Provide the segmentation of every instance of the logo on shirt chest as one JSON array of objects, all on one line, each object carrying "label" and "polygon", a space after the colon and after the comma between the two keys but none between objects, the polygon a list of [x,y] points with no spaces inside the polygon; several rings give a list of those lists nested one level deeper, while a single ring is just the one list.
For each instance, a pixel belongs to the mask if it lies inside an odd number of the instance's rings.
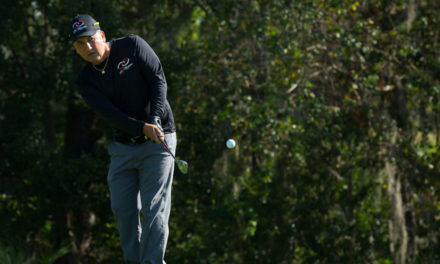
[{"label": "logo on shirt chest", "polygon": [[119,62],[117,66],[117,69],[120,75],[121,75],[127,70],[131,67],[132,67],[133,63],[131,62],[129,58],[125,58]]}]

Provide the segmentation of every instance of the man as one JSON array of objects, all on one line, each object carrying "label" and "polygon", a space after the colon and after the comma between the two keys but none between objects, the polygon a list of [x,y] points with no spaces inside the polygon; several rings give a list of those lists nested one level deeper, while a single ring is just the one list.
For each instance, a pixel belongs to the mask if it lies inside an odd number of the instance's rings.
[{"label": "man", "polygon": [[149,45],[140,36],[132,35],[107,42],[105,34],[100,28],[99,23],[89,15],[76,15],[70,25],[71,39],[75,50],[87,63],[77,77],[76,83],[83,98],[89,106],[114,127],[114,139],[109,146],[111,161],[107,178],[111,196],[111,207],[116,219],[125,260],[129,263],[165,264],[164,257],[168,234],[168,222],[170,211],[171,189],[174,166],[174,159],[160,146],[160,140],[164,140],[174,153],[176,146],[176,138],[173,114],[167,99],[167,86],[164,73],[160,61]]}]

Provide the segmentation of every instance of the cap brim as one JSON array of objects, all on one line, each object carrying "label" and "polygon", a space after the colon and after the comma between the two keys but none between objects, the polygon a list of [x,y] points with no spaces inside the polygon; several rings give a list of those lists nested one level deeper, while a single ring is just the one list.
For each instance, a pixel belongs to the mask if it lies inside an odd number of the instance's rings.
[{"label": "cap brim", "polygon": [[90,30],[87,30],[72,37],[72,43],[73,43],[79,38],[87,36],[87,37],[95,35],[99,29],[94,29]]}]

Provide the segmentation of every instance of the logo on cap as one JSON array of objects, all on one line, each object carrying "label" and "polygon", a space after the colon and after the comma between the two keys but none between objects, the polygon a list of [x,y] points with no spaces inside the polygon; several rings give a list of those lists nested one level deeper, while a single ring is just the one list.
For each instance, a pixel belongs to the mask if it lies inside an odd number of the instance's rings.
[{"label": "logo on cap", "polygon": [[72,26],[73,32],[73,34],[75,34],[79,31],[83,31],[82,30],[87,28],[87,27],[84,22],[85,21],[79,20],[75,22],[74,22]]}]

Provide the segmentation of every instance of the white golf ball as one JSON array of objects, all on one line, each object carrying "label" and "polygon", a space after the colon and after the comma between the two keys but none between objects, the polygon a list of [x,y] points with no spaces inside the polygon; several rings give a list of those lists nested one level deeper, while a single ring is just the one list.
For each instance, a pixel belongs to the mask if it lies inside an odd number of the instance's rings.
[{"label": "white golf ball", "polygon": [[235,140],[231,139],[228,139],[226,142],[226,144],[227,148],[231,149],[235,147],[236,145],[236,144]]}]

